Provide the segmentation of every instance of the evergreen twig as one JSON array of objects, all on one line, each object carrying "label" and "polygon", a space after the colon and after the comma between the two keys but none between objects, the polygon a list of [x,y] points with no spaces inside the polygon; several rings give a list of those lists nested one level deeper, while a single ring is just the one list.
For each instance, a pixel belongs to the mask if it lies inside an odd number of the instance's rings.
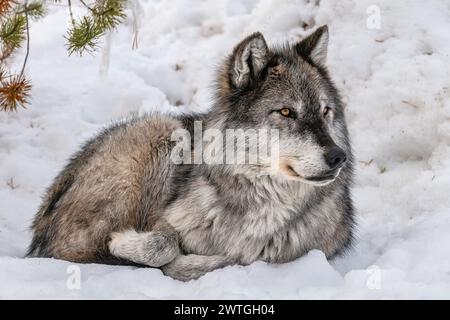
[{"label": "evergreen twig", "polygon": [[17,4],[16,0],[0,0],[0,18],[2,18],[10,11],[13,6]]},{"label": "evergreen twig", "polygon": [[82,17],[79,21],[75,20],[72,27],[68,31],[66,38],[68,42],[67,46],[70,55],[77,52],[80,56],[85,52],[89,53],[96,50],[101,37],[102,37],[109,31],[114,30],[126,16],[124,11],[126,0],[97,0],[93,6],[89,6],[84,0],[79,0],[85,7],[89,9],[90,14]]},{"label": "evergreen twig", "polygon": [[27,63],[30,49],[30,42],[29,23],[29,17],[28,4],[28,0],[25,3],[25,11],[26,31],[26,52],[24,60],[20,74],[22,77],[24,74],[25,68]]},{"label": "evergreen twig", "polygon": [[72,7],[71,0],[68,0],[68,5],[70,17],[71,23],[73,27],[75,23],[75,21],[73,16]]},{"label": "evergreen twig", "polygon": [[[9,111],[16,111],[19,106],[25,108],[29,98],[31,89],[31,84],[26,78],[24,74],[28,59],[30,49],[29,18],[31,17],[38,18],[44,15],[44,10],[41,2],[35,1],[30,3],[26,0],[23,4],[19,4],[16,0],[0,0],[0,40],[1,44],[0,59],[0,110]],[[20,73],[18,74],[7,72],[6,63],[8,58],[13,54],[16,49],[20,48],[24,40],[26,40],[26,52]]]},{"label": "evergreen twig", "polygon": [[0,109],[7,111],[16,111],[18,106],[25,108],[29,98],[31,90],[31,85],[29,81],[22,75],[14,75],[16,76],[7,77],[6,79],[2,79],[0,89]]},{"label": "evergreen twig", "polygon": [[13,50],[20,47],[22,42],[25,38],[24,32],[26,23],[24,15],[14,15],[7,18],[1,26],[0,29],[0,38],[4,48],[12,48]]},{"label": "evergreen twig", "polygon": [[93,10],[90,6],[85,3],[84,0],[79,0],[85,7],[91,11]]},{"label": "evergreen twig", "polygon": [[[30,19],[37,19],[45,16],[45,9],[42,0],[26,0],[22,2],[18,0],[0,0],[0,110],[9,111],[16,111],[19,106],[25,108],[31,93],[31,82],[24,76],[30,52]],[[67,44],[69,54],[77,53],[81,56],[83,52],[91,52],[97,49],[100,38],[118,26],[125,17],[125,5],[127,0],[97,0],[88,5],[84,0],[80,0],[81,4],[87,8],[90,13],[77,20],[73,17],[72,6],[72,0],[67,0],[71,22],[71,26],[66,34]],[[26,46],[25,54],[20,73],[11,73],[7,67],[9,58],[22,46],[24,41]],[[133,46],[136,40],[134,38]]]}]

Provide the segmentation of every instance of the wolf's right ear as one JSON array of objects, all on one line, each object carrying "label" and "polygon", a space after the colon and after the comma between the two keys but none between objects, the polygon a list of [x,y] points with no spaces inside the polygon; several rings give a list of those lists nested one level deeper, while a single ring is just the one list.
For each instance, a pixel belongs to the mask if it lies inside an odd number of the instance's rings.
[{"label": "wolf's right ear", "polygon": [[265,40],[263,36],[259,31],[245,38],[240,44],[235,47],[230,58],[229,71],[228,71],[231,83],[234,87],[242,89],[247,87],[253,79],[255,79],[268,62],[269,51]]},{"label": "wolf's right ear", "polygon": [[310,60],[317,65],[324,66],[326,60],[329,35],[328,29],[329,28],[325,25],[316,30],[316,31],[300,42],[296,45],[296,49],[298,53],[305,58]]}]

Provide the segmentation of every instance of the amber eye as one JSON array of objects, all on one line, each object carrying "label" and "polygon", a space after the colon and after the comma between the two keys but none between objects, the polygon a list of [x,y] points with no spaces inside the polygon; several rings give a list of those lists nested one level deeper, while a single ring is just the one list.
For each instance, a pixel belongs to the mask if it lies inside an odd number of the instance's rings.
[{"label": "amber eye", "polygon": [[331,108],[326,106],[327,107],[324,107],[323,111],[323,115],[324,117],[328,116],[331,112]]},{"label": "amber eye", "polygon": [[282,108],[280,111],[280,112],[283,116],[287,117],[291,115],[291,110],[288,108]]}]

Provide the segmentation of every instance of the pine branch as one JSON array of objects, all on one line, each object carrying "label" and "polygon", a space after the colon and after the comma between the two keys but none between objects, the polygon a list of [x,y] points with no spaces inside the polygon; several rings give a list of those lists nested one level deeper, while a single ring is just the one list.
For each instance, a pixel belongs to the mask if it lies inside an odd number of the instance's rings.
[{"label": "pine branch", "polygon": [[12,8],[13,6],[17,4],[17,1],[15,0],[0,0],[0,18],[4,17]]},{"label": "pine branch", "polygon": [[93,18],[89,16],[84,16],[81,20],[75,21],[73,27],[69,29],[66,39],[68,40],[68,47],[69,55],[77,53],[81,56],[84,51],[91,52],[96,50],[98,46],[98,42],[99,38],[104,32],[95,22]]},{"label": "pine branch", "polygon": [[45,8],[42,2],[40,1],[34,1],[30,3],[26,3],[19,7],[19,10],[15,13],[18,14],[23,14],[27,13],[29,17],[33,19],[37,19],[42,18],[45,14],[46,13]]},{"label": "pine branch", "polygon": [[[29,14],[34,11],[29,11],[29,7],[30,8],[26,0],[25,7],[25,18],[26,26],[25,24],[26,30],[26,53],[22,67],[21,71],[20,76],[23,76],[28,59],[30,48],[30,42],[29,23]],[[39,11],[41,9],[35,9],[37,8],[36,6],[34,10],[38,10]]]},{"label": "pine branch", "polygon": [[92,8],[83,1],[85,0],[79,0],[83,5],[84,6],[89,10],[92,11]]},{"label": "pine branch", "polygon": [[25,108],[25,106],[28,102],[31,90],[31,85],[29,81],[22,75],[15,75],[17,76],[8,77],[2,79],[0,89],[0,109],[6,111],[16,111],[19,106]]},{"label": "pine branch", "polygon": [[24,15],[12,15],[7,18],[0,27],[0,39],[2,43],[4,48],[9,48],[16,49],[20,47],[23,40],[25,40],[26,20]]},{"label": "pine branch", "polygon": [[93,7],[92,12],[96,22],[99,26],[107,31],[111,30],[117,27],[120,23],[126,16],[124,12],[125,6],[125,0],[97,0],[96,5]]},{"label": "pine branch", "polygon": [[71,0],[68,0],[68,5],[70,17],[72,26],[74,26],[75,22],[73,15],[72,8]]},{"label": "pine branch", "polygon": [[69,55],[77,53],[81,56],[86,51],[90,53],[96,50],[101,37],[105,35],[109,31],[115,29],[122,21],[125,17],[125,5],[127,0],[97,0],[93,6],[89,6],[82,0],[79,1],[90,10],[90,15],[85,16],[78,21],[74,21],[66,36]]},{"label": "pine branch", "polygon": [[[0,0],[0,110],[9,111],[16,111],[19,106],[25,108],[30,96],[31,88],[31,83],[25,76],[25,71],[30,51],[30,32],[29,27],[30,19],[37,19],[45,16],[45,8],[42,0],[27,0],[23,2],[18,0]],[[81,56],[84,51],[91,52],[96,50],[101,37],[118,26],[125,17],[125,10],[126,0],[97,0],[91,5],[86,4],[84,0],[79,1],[89,10],[89,14],[78,20],[73,19],[71,0],[67,0],[72,24],[66,36],[69,54],[77,53]],[[7,71],[6,67],[8,60],[16,50],[21,47],[26,39],[26,51],[21,70],[18,74]]]},{"label": "pine branch", "polygon": [[[42,17],[45,13],[44,6],[40,0],[31,0],[32,2],[25,0],[22,4],[15,0],[7,2],[7,0],[0,0],[0,13],[4,12],[0,17],[0,41],[1,45],[0,58],[0,110],[7,111],[16,111],[19,106],[25,108],[31,93],[31,83],[26,78],[24,74],[26,67],[30,50],[30,42],[29,19],[36,19]],[[20,73],[16,74],[6,70],[7,61],[16,50],[21,47],[25,39],[26,41],[26,50],[25,55]]]},{"label": "pine branch", "polygon": [[7,59],[11,56],[14,51],[14,49],[10,47],[3,47],[1,51],[0,52],[0,65],[4,64],[6,60]]}]

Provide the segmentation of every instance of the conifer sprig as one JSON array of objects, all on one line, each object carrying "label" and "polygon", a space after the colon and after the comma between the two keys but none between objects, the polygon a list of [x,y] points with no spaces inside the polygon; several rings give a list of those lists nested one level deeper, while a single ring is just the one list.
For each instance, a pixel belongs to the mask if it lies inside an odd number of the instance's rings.
[{"label": "conifer sprig", "polygon": [[[0,97],[0,110],[9,111],[16,111],[19,106],[25,108],[29,98],[31,90],[31,84],[24,74],[25,69],[29,52],[29,18],[38,18],[43,16],[45,12],[42,2],[38,0],[20,2],[17,0],[0,0]],[[8,63],[9,58],[22,46],[24,41],[26,41],[26,51],[21,70],[19,73],[14,73],[9,70]]]},{"label": "conifer sprig", "polygon": [[[42,0],[0,0],[0,110],[7,111],[16,111],[18,107],[26,108],[31,92],[31,82],[26,78],[25,70],[30,50],[30,42],[29,21],[38,19],[44,16],[46,11]],[[90,0],[94,3],[88,4],[83,0],[77,0],[88,8],[88,14],[77,20],[73,18],[71,3],[75,0],[67,0],[72,25],[66,34],[67,44],[69,54],[76,53],[80,55],[85,52],[91,52],[97,49],[100,40],[107,32],[116,28],[125,18],[125,10],[126,0]],[[25,44],[25,51],[21,71],[16,73],[9,70],[9,59]]]},{"label": "conifer sprig", "polygon": [[81,56],[85,51],[89,53],[96,50],[101,37],[105,35],[109,31],[114,29],[122,22],[125,17],[125,8],[126,0],[96,0],[93,5],[89,5],[82,0],[80,0],[84,6],[88,8],[90,14],[83,17],[79,20],[74,20],[72,26],[68,31],[66,38],[68,42],[67,46],[68,48],[69,54],[77,53]]},{"label": "conifer sprig", "polygon": [[0,18],[3,18],[7,12],[9,12],[12,8],[13,6],[17,4],[17,1],[15,0],[0,0]]},{"label": "conifer sprig", "polygon": [[40,1],[33,1],[28,3],[27,3],[19,7],[17,12],[18,14],[22,14],[27,13],[29,17],[30,18],[36,20],[45,16],[46,12],[45,8],[42,2]]},{"label": "conifer sprig", "polygon": [[77,53],[81,56],[84,51],[91,52],[96,50],[98,46],[99,39],[104,31],[95,24],[94,19],[90,16],[84,16],[79,20],[75,20],[73,27],[68,30],[67,38],[68,42],[67,46],[68,48],[69,54]]},{"label": "conifer sprig", "polygon": [[15,14],[11,16],[6,18],[3,22],[0,27],[0,38],[2,42],[3,47],[14,50],[20,47],[22,43],[26,36],[25,34],[26,28],[26,22],[25,15],[20,14],[16,15]]},{"label": "conifer sprig", "polygon": [[25,108],[29,98],[31,90],[31,86],[30,81],[26,79],[24,75],[16,75],[8,76],[0,80],[0,109],[6,111],[16,111],[19,106]]}]

